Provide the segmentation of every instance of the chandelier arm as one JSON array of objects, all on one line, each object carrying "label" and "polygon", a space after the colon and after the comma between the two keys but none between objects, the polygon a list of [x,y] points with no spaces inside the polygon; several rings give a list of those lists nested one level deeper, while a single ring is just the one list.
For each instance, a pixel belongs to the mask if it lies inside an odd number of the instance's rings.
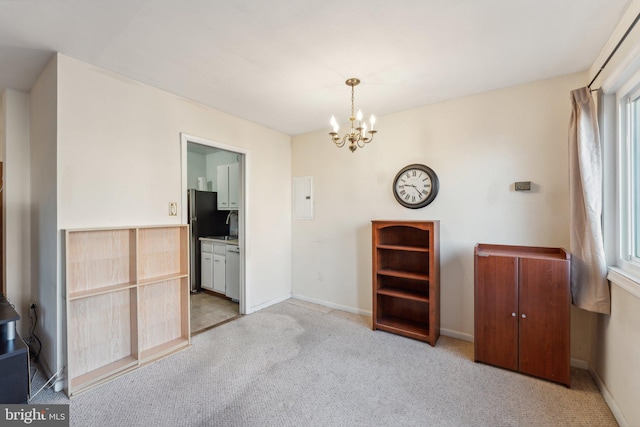
[{"label": "chandelier arm", "polygon": [[347,140],[349,140],[351,143],[351,139],[349,138],[349,134],[345,134],[342,139],[339,145],[337,146],[340,148],[344,146]]}]

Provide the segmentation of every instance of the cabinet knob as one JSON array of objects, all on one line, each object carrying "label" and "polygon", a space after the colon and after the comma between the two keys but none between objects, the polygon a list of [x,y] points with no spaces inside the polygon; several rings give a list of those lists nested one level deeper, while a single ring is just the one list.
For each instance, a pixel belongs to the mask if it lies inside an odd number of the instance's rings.
[{"label": "cabinet knob", "polygon": [[523,319],[527,317],[526,314],[522,314],[521,316]]},{"label": "cabinet knob", "polygon": [[512,317],[516,317],[517,316],[515,312],[513,312],[511,313]]}]

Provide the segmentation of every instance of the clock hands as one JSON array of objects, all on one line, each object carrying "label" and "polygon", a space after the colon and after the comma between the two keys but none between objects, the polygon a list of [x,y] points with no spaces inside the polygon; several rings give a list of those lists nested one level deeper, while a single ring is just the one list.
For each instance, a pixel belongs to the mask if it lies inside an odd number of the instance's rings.
[{"label": "clock hands", "polygon": [[[420,200],[424,197],[424,193],[420,190],[417,188],[415,184],[411,184],[404,182],[404,186],[403,184],[400,188],[408,187],[412,187],[418,194],[418,199]],[[404,198],[408,200],[411,197],[407,193]],[[413,199],[415,200],[415,195]]]},{"label": "clock hands", "polygon": [[419,198],[421,199],[423,196],[422,192],[413,184],[409,185],[415,189],[418,193]]}]

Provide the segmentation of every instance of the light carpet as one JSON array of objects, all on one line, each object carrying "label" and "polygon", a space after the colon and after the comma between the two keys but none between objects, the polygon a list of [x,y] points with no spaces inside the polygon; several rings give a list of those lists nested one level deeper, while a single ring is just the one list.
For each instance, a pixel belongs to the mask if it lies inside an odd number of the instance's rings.
[{"label": "light carpet", "polygon": [[586,370],[572,369],[572,388],[473,362],[473,344],[442,336],[435,347],[414,340],[370,329],[368,318],[293,300],[289,300],[192,337],[191,348],[117,378],[68,400],[63,394],[45,390],[33,400],[33,404],[70,403],[71,426],[82,426],[406,426],[616,426],[616,422]]}]

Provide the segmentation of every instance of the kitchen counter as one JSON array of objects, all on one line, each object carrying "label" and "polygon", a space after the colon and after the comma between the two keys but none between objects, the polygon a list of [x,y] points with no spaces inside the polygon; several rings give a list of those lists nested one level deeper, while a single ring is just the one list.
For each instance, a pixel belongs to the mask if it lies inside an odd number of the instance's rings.
[{"label": "kitchen counter", "polygon": [[201,241],[205,241],[220,244],[232,245],[236,245],[236,247],[239,243],[238,237],[232,240],[227,240],[219,238],[218,239],[216,235],[211,237],[202,237],[198,239]]}]

